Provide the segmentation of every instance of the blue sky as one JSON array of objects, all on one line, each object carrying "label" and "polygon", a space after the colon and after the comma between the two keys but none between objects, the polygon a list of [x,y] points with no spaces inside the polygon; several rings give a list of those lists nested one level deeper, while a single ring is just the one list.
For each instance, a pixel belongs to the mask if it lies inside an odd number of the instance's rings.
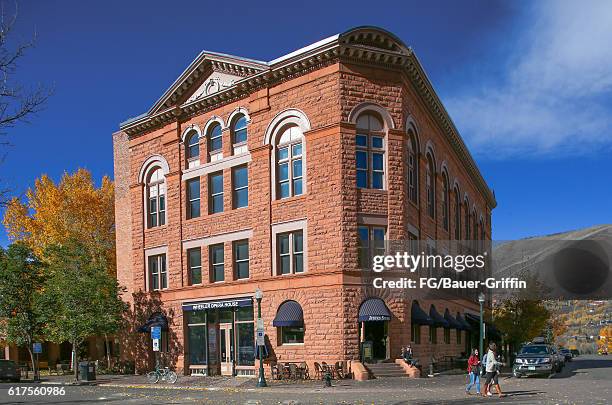
[{"label": "blue sky", "polygon": [[[358,25],[378,25],[396,34],[416,51],[430,78],[499,200],[493,216],[493,238],[502,240],[549,233],[612,222],[612,93],[612,5],[608,2],[516,2],[482,1],[316,2],[251,2],[210,3],[206,2],[118,1],[91,2],[65,1],[21,2],[15,38],[29,39],[36,32],[38,45],[22,60],[17,79],[27,87],[43,83],[56,89],[46,109],[28,123],[11,130],[6,137],[12,143],[0,168],[0,179],[19,196],[44,172],[57,179],[64,172],[87,167],[97,179],[106,174],[113,176],[111,135],[121,121],[146,111],[203,48],[267,61],[328,36]],[[6,236],[0,232],[0,244],[7,244]]]}]

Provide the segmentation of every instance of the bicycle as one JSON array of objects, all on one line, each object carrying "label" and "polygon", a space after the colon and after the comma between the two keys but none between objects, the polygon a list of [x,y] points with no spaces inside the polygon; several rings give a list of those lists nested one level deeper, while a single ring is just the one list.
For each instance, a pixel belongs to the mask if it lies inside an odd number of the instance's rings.
[{"label": "bicycle", "polygon": [[160,381],[166,381],[173,384],[178,380],[178,376],[175,372],[170,370],[168,366],[163,368],[157,368],[153,371],[147,373],[147,379],[149,383],[154,384]]}]

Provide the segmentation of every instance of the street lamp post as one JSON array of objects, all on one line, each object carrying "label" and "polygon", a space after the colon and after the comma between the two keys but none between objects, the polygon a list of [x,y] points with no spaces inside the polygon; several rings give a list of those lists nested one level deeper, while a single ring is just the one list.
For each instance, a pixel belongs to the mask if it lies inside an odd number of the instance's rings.
[{"label": "street lamp post", "polygon": [[483,356],[484,334],[483,312],[483,305],[485,301],[485,294],[481,292],[478,296],[478,300],[480,307],[480,318],[479,339],[479,352],[480,356]]},{"label": "street lamp post", "polygon": [[[267,384],[265,378],[264,372],[263,359],[262,347],[258,342],[257,347],[259,358],[259,377],[257,387],[267,387]],[[255,298],[257,302],[258,308],[258,332],[259,330],[259,326],[261,322],[261,301],[263,297],[263,293],[258,287],[255,292]]]}]

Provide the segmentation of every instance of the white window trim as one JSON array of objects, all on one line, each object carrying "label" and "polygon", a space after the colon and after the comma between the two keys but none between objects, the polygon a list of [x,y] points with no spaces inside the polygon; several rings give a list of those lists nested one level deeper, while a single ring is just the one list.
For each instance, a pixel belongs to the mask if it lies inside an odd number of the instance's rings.
[{"label": "white window trim", "polygon": [[199,247],[205,247],[209,245],[231,242],[244,239],[248,239],[250,240],[253,236],[253,229],[247,229],[238,231],[225,233],[196,239],[186,240],[182,242],[182,247],[184,251],[192,248]]},{"label": "white window trim", "polygon": [[168,252],[168,245],[152,248],[148,248],[144,250],[145,262],[145,291],[154,291],[150,290],[149,265],[149,257],[158,255],[165,254],[166,260],[166,272],[168,279],[168,286],[155,291],[161,291],[166,290],[170,288],[170,262]]},{"label": "white window trim", "polygon": [[[271,225],[272,245],[272,276],[287,276],[304,274],[308,272],[308,245],[307,220],[304,219],[299,220],[273,224]],[[303,234],[303,261],[304,271],[300,273],[294,273],[282,275],[283,274],[278,273],[277,256],[277,235],[290,232],[302,230]]]},{"label": "white window trim", "polygon": [[241,155],[231,156],[218,161],[207,163],[191,169],[184,170],[181,179],[184,181],[197,177],[207,176],[208,174],[227,169],[234,168],[234,167],[247,164],[251,162],[252,158],[250,153],[242,154]]}]

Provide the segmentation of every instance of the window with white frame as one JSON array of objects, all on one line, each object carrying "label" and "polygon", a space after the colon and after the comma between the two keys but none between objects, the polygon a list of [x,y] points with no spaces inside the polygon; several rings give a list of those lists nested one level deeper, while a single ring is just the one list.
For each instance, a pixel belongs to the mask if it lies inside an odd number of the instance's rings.
[{"label": "window with white frame", "polygon": [[426,175],[426,182],[425,180],[427,203],[427,213],[431,218],[435,218],[435,168],[432,155],[428,154],[427,156]]},{"label": "window with white frame", "polygon": [[223,143],[222,140],[222,126],[218,123],[214,123],[208,131],[208,150],[211,158],[215,155],[222,152]]},{"label": "window with white frame", "polygon": [[248,238],[244,240],[234,241],[233,244],[233,257],[234,261],[233,266],[235,279],[249,279],[249,243]]},{"label": "window with white frame", "polygon": [[382,121],[376,116],[370,113],[366,113],[359,116],[356,123],[356,164],[357,188],[364,188],[383,189],[385,182],[384,157],[385,151],[385,137]]},{"label": "window with white frame", "polygon": [[304,251],[303,230],[290,231],[292,232],[282,233],[277,235],[277,275],[304,273]]},{"label": "window with white frame", "polygon": [[198,166],[196,165],[199,164],[199,135],[197,131],[191,129],[188,133],[185,139],[185,151],[187,162],[188,167]]},{"label": "window with white frame", "polygon": [[209,246],[210,278],[210,280],[212,283],[224,281],[224,243]]},{"label": "window with white frame", "polygon": [[449,225],[450,219],[449,221],[450,208],[449,189],[448,176],[444,172],[442,178],[443,182],[442,199],[442,219],[443,227],[447,232],[449,229]]},{"label": "window with white frame", "polygon": [[218,172],[209,175],[209,213],[212,214],[223,212],[223,172]]},{"label": "window with white frame", "polygon": [[200,216],[200,181],[199,177],[187,181],[186,185],[187,197],[187,204],[188,202],[187,211],[187,219],[196,218]]},{"label": "window with white frame", "polygon": [[232,168],[233,199],[233,207],[234,209],[248,206],[248,167],[245,165]]},{"label": "window with white frame", "polygon": [[279,138],[276,150],[277,170],[277,194],[280,199],[299,195],[303,194],[303,136],[302,132],[298,126],[290,126],[283,131]]},{"label": "window with white frame", "polygon": [[234,153],[235,154],[243,153],[247,151],[247,142],[248,138],[247,125],[247,119],[245,115],[239,114],[233,121],[231,127],[231,134]]},{"label": "window with white frame", "polygon": [[409,130],[408,145],[408,194],[409,200],[415,204],[418,204],[418,169],[417,146],[415,137],[413,132]]},{"label": "window with white frame", "polygon": [[385,254],[385,241],[386,227],[361,225],[358,228],[359,245],[358,260],[359,268],[365,269],[371,267],[373,256]]},{"label": "window with white frame", "polygon": [[461,240],[461,213],[460,196],[459,189],[455,187],[454,194],[454,217],[455,225],[454,232],[455,240]]},{"label": "window with white frame", "polygon": [[146,191],[147,199],[147,227],[152,228],[163,225],[165,224],[166,200],[165,196],[166,192],[165,177],[161,167],[154,167],[151,171],[147,179]]},{"label": "window with white frame", "polygon": [[149,287],[149,291],[155,291],[168,288],[168,279],[166,263],[166,254],[160,254],[158,255],[148,256]]},{"label": "window with white frame", "polygon": [[470,223],[469,206],[469,202],[466,198],[464,202],[465,221],[464,219],[465,225],[465,240],[466,242],[470,240],[471,238]]},{"label": "window with white frame", "polygon": [[200,247],[187,250],[187,255],[189,271],[189,285],[202,284],[202,277],[201,254],[201,248]]}]

